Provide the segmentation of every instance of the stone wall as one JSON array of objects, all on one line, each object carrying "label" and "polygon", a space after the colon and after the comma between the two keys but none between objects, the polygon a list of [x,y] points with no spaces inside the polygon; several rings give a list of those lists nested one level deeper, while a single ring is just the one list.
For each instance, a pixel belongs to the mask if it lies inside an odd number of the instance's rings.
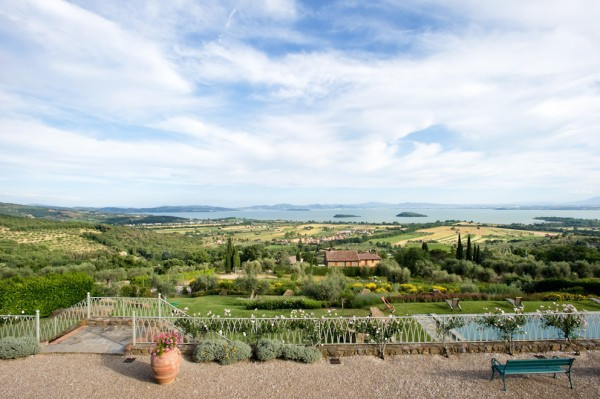
[{"label": "stone wall", "polygon": [[[364,355],[371,356],[379,356],[379,349],[377,344],[346,344],[344,345],[326,345],[318,347],[325,357],[336,357]],[[443,345],[436,343],[422,343],[420,344],[387,344],[385,350],[385,355],[389,356],[409,354],[423,354],[440,355],[444,353]],[[514,353],[540,353],[554,351],[573,352],[574,348],[562,340],[554,341],[530,341],[514,343]],[[507,350],[504,342],[468,343],[454,343],[445,344],[449,354],[472,353],[503,353]],[[580,351],[591,350],[600,350],[600,340],[578,340],[574,342]],[[126,346],[126,354],[139,355],[148,354],[152,344],[139,344],[135,346],[130,345]],[[183,344],[178,346],[183,354],[191,354],[194,344]]]}]

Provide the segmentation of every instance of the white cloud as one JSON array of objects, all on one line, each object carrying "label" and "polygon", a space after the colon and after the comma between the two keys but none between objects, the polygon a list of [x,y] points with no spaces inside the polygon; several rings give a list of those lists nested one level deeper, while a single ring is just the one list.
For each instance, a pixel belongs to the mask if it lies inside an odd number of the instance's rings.
[{"label": "white cloud", "polygon": [[[556,2],[548,3],[547,18],[539,17],[539,6],[521,5],[522,13],[509,13],[505,3],[458,1],[450,14],[465,19],[465,23],[403,33],[407,28],[386,24],[372,39],[386,34],[385,45],[411,37],[412,49],[375,52],[368,48],[348,50],[325,36],[326,46],[315,46],[314,37],[295,29],[296,22],[312,15],[293,1],[265,1],[259,6],[244,0],[213,4],[183,1],[128,3],[120,14],[121,3],[111,3],[19,2],[0,12],[1,32],[14,38],[16,45],[0,47],[3,77],[0,81],[0,101],[7,105],[0,113],[0,165],[21,175],[44,176],[58,183],[72,179],[167,184],[271,186],[277,187],[386,188],[486,189],[503,190],[544,186],[559,191],[573,191],[597,184],[600,172],[596,159],[600,152],[597,128],[600,123],[600,54],[596,51],[600,28],[592,21],[600,9],[577,1],[575,11]],[[405,143],[407,134],[440,125],[450,133],[429,143]],[[379,21],[365,16],[365,24],[374,29]],[[115,123],[112,134],[105,134],[102,127]],[[267,39],[272,32],[282,32],[281,38]],[[431,2],[438,12],[448,6]],[[403,6],[419,8],[419,2]]]}]

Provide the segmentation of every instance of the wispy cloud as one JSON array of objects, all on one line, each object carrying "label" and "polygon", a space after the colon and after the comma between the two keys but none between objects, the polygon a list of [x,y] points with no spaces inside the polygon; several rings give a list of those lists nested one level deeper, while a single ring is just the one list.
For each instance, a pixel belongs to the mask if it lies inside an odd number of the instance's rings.
[{"label": "wispy cloud", "polygon": [[[520,192],[521,200],[546,200],[550,191],[558,201],[594,195],[600,177],[598,127],[600,123],[600,56],[598,50],[600,8],[591,2],[546,2],[541,13],[539,3],[459,1],[448,7],[447,2],[339,2],[317,5],[306,2],[266,0],[260,4],[238,0],[214,3],[183,1],[174,2],[0,1],[0,162],[5,189],[42,181],[71,189],[73,180],[102,186],[111,182],[128,201],[149,204],[147,195],[127,193],[125,187],[143,183],[161,192],[153,201],[202,202],[203,188],[211,187],[212,199],[222,186],[224,196],[237,186],[243,191],[270,189],[266,202],[275,202],[293,187],[305,190],[297,202],[342,201],[335,192],[365,189],[352,197],[359,200],[435,200],[416,196],[437,190],[451,200],[463,192],[487,191],[491,203],[503,192]],[[437,132],[417,141],[413,132]],[[320,196],[329,188],[327,198],[310,197],[311,187]],[[81,192],[76,195],[86,204],[94,201]],[[521,12],[506,12],[514,6]]]}]

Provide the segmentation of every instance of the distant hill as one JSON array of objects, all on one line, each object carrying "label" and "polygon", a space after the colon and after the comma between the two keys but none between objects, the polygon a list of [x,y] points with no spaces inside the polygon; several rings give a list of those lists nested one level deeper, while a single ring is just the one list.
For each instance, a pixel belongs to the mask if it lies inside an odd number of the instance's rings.
[{"label": "distant hill", "polygon": [[396,217],[427,217],[427,215],[414,212],[402,212],[398,214],[397,213]]},{"label": "distant hill", "polygon": [[205,212],[228,211],[235,211],[238,209],[203,205],[190,205],[186,206],[164,206],[149,208],[125,208],[115,207],[93,208],[84,208],[86,209],[104,213],[168,213],[191,212]]},{"label": "distant hill", "polygon": [[147,216],[121,216],[110,218],[105,219],[104,222],[109,224],[120,225],[136,225],[151,224],[174,223],[180,223],[190,220],[188,219],[171,216],[163,216],[149,215]]}]

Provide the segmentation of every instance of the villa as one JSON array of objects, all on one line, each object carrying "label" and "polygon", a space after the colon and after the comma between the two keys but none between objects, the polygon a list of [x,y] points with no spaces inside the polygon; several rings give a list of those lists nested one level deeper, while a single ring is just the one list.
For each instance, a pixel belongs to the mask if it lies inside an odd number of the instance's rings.
[{"label": "villa", "polygon": [[332,250],[326,252],[325,256],[326,266],[330,267],[359,267],[363,266],[374,267],[378,265],[381,259],[377,254],[368,252],[366,253],[358,253],[357,251],[349,250],[344,250],[338,251]]}]

